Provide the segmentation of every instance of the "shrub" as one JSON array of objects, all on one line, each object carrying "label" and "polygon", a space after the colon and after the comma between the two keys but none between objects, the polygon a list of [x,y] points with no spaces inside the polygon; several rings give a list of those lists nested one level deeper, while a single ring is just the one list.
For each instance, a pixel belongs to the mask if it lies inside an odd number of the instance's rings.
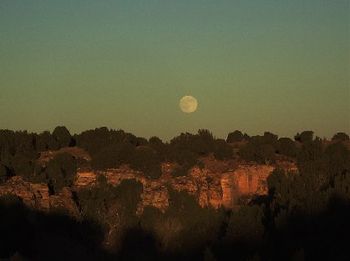
[{"label": "shrub", "polygon": [[297,148],[295,142],[289,138],[280,138],[278,141],[277,149],[278,153],[279,153],[286,156],[293,157],[293,158],[296,157],[297,153]]},{"label": "shrub", "polygon": [[335,134],[332,138],[333,141],[348,141],[350,139],[349,136],[350,135],[346,135],[348,134],[341,132],[339,132]]},{"label": "shrub", "polygon": [[303,131],[301,134],[297,133],[294,138],[295,140],[300,142],[303,143],[307,142],[311,142],[313,139],[314,132],[312,131]]},{"label": "shrub", "polygon": [[53,137],[57,142],[61,148],[63,147],[67,147],[73,144],[73,141],[71,136],[69,132],[66,127],[63,126],[59,126],[55,128],[52,134]]},{"label": "shrub", "polygon": [[248,143],[239,150],[239,154],[241,158],[247,161],[253,161],[259,163],[267,164],[273,162],[275,159],[275,150],[276,152],[275,144],[266,143],[266,142],[271,140],[265,138],[264,136],[253,136]]},{"label": "shrub", "polygon": [[56,193],[64,187],[72,185],[75,177],[77,168],[75,159],[71,155],[67,153],[62,153],[57,155],[51,160],[49,162],[45,171],[46,173],[50,188]]},{"label": "shrub", "polygon": [[240,141],[244,140],[244,136],[242,132],[238,130],[235,130],[235,131],[228,134],[226,141],[228,143],[240,142]]},{"label": "shrub", "polygon": [[149,147],[140,147],[135,150],[133,155],[131,159],[130,160],[130,166],[135,169],[138,170],[142,171],[146,177],[148,177],[152,179],[156,179],[160,177],[162,173],[161,168],[161,158],[156,151]]}]

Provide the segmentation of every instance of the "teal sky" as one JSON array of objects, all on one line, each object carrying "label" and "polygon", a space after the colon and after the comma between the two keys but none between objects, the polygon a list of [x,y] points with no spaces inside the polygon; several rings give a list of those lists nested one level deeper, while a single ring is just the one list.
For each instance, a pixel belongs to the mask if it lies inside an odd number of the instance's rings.
[{"label": "teal sky", "polygon": [[[130,1],[106,0],[0,0],[0,128],[35,131],[51,130],[58,125],[65,125],[74,133],[87,129],[103,126],[125,130],[144,137],[156,135],[166,140],[184,131],[193,132],[200,128],[210,129],[217,137],[224,137],[232,130],[239,129],[251,135],[260,134],[268,130],[283,136],[293,136],[296,132],[308,129],[314,130],[317,135],[328,137],[338,131],[350,132],[350,5],[348,0],[284,0],[279,1],[255,0],[134,0]],[[198,99],[199,107],[196,113],[184,114],[179,110],[178,101],[183,95],[193,95]]]}]

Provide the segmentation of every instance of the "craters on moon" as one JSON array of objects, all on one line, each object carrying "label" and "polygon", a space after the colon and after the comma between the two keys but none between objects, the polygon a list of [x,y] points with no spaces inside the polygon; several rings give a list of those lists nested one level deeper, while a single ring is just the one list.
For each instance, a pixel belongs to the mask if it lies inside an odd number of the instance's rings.
[{"label": "craters on moon", "polygon": [[181,98],[179,104],[180,109],[185,113],[192,113],[196,111],[198,106],[198,103],[197,99],[192,96],[186,95]]}]

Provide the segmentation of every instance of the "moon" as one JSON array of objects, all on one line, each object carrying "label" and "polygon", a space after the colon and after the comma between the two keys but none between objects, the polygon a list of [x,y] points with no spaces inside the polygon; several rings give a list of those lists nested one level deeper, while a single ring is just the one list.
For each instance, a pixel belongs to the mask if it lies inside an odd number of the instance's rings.
[{"label": "moon", "polygon": [[180,99],[179,106],[181,110],[185,113],[192,113],[196,111],[198,106],[198,104],[197,99],[192,96],[188,96],[186,95]]}]

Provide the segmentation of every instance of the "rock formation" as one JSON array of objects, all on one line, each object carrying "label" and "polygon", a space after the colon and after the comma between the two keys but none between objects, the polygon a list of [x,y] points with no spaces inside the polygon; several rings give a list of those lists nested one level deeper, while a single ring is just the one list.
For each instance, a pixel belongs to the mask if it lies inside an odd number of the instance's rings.
[{"label": "rock formation", "polygon": [[14,176],[5,183],[0,186],[0,196],[8,194],[15,195],[22,199],[23,203],[29,207],[44,211],[48,211],[50,208],[50,199],[48,186],[45,184],[32,184],[23,180],[21,176]]},{"label": "rock formation", "polygon": [[[241,198],[247,198],[257,195],[262,195],[267,194],[267,185],[266,180],[269,175],[276,166],[268,165],[255,165],[243,163],[237,165],[230,169],[233,165],[228,164],[221,166],[221,168],[211,166],[203,168],[195,167],[190,170],[187,176],[176,177],[170,176],[174,165],[169,163],[163,163],[162,168],[163,174],[159,179],[153,180],[146,178],[141,172],[133,170],[125,166],[115,169],[110,169],[106,171],[91,171],[79,170],[74,184],[72,188],[65,188],[55,195],[50,195],[48,186],[45,184],[33,184],[23,180],[20,176],[11,177],[7,182],[0,186],[0,195],[9,194],[14,194],[21,198],[26,205],[33,208],[45,211],[61,209],[65,209],[70,215],[78,217],[79,213],[77,206],[73,199],[72,191],[90,187],[96,184],[98,175],[102,175],[106,177],[108,184],[117,185],[127,179],[134,179],[142,183],[143,189],[137,212],[140,214],[146,206],[152,206],[157,208],[164,212],[169,205],[169,200],[168,187],[178,191],[185,191],[190,194],[195,196],[202,207],[210,206],[216,208],[222,207],[231,208],[239,204]],[[297,170],[293,163],[285,163],[277,165],[287,170]]]},{"label": "rock formation", "polygon": [[148,179],[140,172],[130,169],[126,166],[116,169],[110,169],[106,171],[86,172],[78,172],[75,187],[78,188],[95,185],[98,175],[104,175],[110,184],[117,185],[127,179],[135,179],[143,184],[143,192],[141,196],[141,201],[139,205],[138,211],[142,213],[144,206],[152,206],[157,208],[164,212],[169,204],[168,186],[177,191],[185,191],[198,199],[198,203],[203,207],[212,206],[210,207],[218,208],[222,206],[226,208],[231,208],[239,203],[240,197],[251,197],[255,195],[263,195],[267,194],[267,186],[266,179],[275,167],[281,167],[289,171],[296,171],[295,164],[285,162],[276,166],[268,165],[263,165],[241,164],[234,169],[223,172],[214,172],[207,168],[203,168],[195,167],[190,170],[187,176],[175,177],[170,176],[171,170],[174,166],[168,163],[162,165],[163,174],[159,179],[155,180]]},{"label": "rock formation", "polygon": [[63,211],[67,213],[72,216],[79,217],[79,211],[76,204],[73,199],[72,192],[69,188],[64,188],[56,195],[50,195],[48,185],[43,183],[35,184],[25,181],[22,177],[18,176],[14,176],[6,182],[0,186],[0,196],[6,195],[8,194],[15,195],[20,198],[27,207],[35,209],[42,211]]}]

